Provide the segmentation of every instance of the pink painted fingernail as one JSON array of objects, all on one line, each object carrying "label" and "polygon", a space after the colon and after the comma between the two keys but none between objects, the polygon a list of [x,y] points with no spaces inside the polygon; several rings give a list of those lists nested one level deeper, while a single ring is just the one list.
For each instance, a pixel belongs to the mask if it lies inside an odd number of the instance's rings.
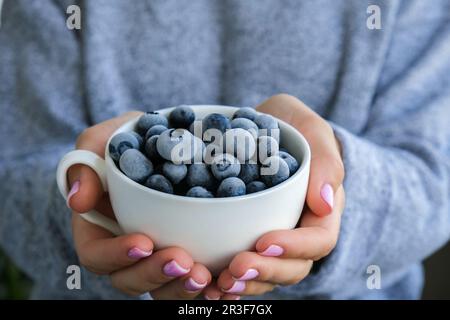
[{"label": "pink painted fingernail", "polygon": [[236,300],[240,300],[241,298],[241,296],[236,296],[232,299]]},{"label": "pink painted fingernail", "polygon": [[185,284],[184,284],[187,291],[191,291],[194,292],[202,289],[206,287],[207,283],[208,282],[200,283],[196,282],[193,278],[190,277],[189,279],[185,281]]},{"label": "pink painted fingernail", "polygon": [[221,298],[219,297],[214,298],[212,297],[207,296],[209,295],[204,295],[204,298],[207,300],[218,300]]},{"label": "pink painted fingernail", "polygon": [[227,293],[240,293],[244,291],[246,286],[246,285],[245,281],[235,281],[231,288],[228,289],[224,289],[222,288],[223,291]]},{"label": "pink painted fingernail", "polygon": [[320,194],[323,200],[328,204],[331,209],[333,209],[334,201],[334,192],[330,184],[324,184],[320,192]]},{"label": "pink painted fingernail", "polygon": [[282,255],[284,251],[283,248],[277,245],[270,245],[267,249],[262,252],[260,252],[261,255],[270,257],[274,257]]},{"label": "pink painted fingernail", "polygon": [[163,269],[163,273],[167,276],[172,277],[178,277],[186,274],[189,273],[190,269],[186,269],[180,266],[175,260],[171,260],[171,261],[164,265]]},{"label": "pink painted fingernail", "polygon": [[241,280],[239,281],[251,280],[257,277],[258,277],[259,273],[256,269],[250,268],[244,274],[244,275],[238,278],[233,277],[234,280]]},{"label": "pink painted fingernail", "polygon": [[80,181],[78,180],[74,182],[70,190],[70,191],[67,196],[66,203],[67,207],[71,208],[70,207],[70,199],[79,191],[80,185]]},{"label": "pink painted fingernail", "polygon": [[133,248],[129,250],[127,254],[129,258],[138,260],[149,256],[152,254],[152,250],[148,251],[143,250],[137,247],[133,247]]}]

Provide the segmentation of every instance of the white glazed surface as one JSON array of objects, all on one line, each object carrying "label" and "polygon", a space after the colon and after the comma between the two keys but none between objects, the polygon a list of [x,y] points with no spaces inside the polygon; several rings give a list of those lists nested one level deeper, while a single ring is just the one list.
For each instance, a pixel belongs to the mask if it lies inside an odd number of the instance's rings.
[{"label": "white glazed surface", "polygon": [[[117,219],[123,230],[127,233],[139,232],[148,235],[154,242],[157,248],[172,246],[182,247],[190,253],[195,261],[204,264],[215,274],[221,271],[238,252],[253,249],[257,239],[266,232],[279,229],[293,229],[299,220],[305,199],[309,176],[310,150],[306,141],[300,133],[292,127],[280,120],[281,136],[281,145],[302,163],[300,169],[286,181],[274,187],[258,193],[238,197],[206,199],[184,197],[162,193],[138,184],[122,174],[109,156],[108,147],[105,152],[107,183],[111,202]],[[192,106],[198,119],[208,114],[215,112],[231,116],[237,108],[205,105],[203,106]],[[115,133],[133,130],[138,119],[134,119],[121,127]],[[167,115],[172,108],[161,110],[162,114]]]}]

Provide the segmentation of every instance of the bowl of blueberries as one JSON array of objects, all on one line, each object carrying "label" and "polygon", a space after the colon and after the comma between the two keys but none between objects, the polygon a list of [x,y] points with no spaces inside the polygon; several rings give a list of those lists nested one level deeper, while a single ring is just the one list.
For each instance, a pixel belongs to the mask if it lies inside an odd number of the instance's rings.
[{"label": "bowl of blueberries", "polygon": [[102,226],[117,234],[138,232],[146,234],[154,241],[156,249],[171,246],[178,246],[187,250],[197,262],[205,264],[214,274],[220,272],[237,252],[253,249],[257,239],[265,233],[274,230],[294,228],[299,220],[304,204],[309,176],[310,150],[307,141],[295,128],[280,120],[249,107],[240,108],[211,105],[184,105],[145,113],[121,126],[110,138],[106,147],[104,160],[91,152],[83,150],[72,151],[63,158],[58,167],[57,179],[62,195],[67,196],[66,170],[72,165],[79,163],[86,164],[95,170],[109,196],[117,221],[113,221],[96,212],[89,212],[82,215],[87,220]]}]

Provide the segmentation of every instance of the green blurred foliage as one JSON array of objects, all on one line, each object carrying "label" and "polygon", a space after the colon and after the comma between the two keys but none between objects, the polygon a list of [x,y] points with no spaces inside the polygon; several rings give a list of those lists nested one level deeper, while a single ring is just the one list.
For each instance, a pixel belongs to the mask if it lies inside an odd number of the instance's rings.
[{"label": "green blurred foliage", "polygon": [[5,254],[0,250],[0,300],[9,299],[28,299],[32,284],[30,280],[21,272]]}]

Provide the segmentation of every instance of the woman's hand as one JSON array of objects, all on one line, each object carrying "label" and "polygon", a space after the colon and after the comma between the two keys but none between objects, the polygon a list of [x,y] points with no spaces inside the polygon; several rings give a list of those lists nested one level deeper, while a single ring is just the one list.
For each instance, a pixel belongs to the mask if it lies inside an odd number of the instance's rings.
[{"label": "woman's hand", "polygon": [[[68,176],[71,187],[67,203],[69,207],[73,209],[72,223],[75,246],[81,264],[91,271],[97,274],[110,275],[113,286],[130,295],[137,295],[149,292],[154,299],[191,299],[196,297],[211,280],[211,274],[203,265],[195,263],[192,259],[183,249],[174,247],[164,249],[153,252],[153,241],[143,234],[131,234],[115,237],[108,231],[98,226],[85,221],[77,212],[85,212],[94,209],[109,217],[114,218],[108,195],[103,192],[102,185],[95,172],[87,166],[77,165],[70,168]],[[120,117],[109,120],[87,129],[79,137],[77,141],[77,149],[89,150],[103,157],[107,141],[113,132],[124,123],[134,117],[139,116],[140,112],[130,112]]]},{"label": "woman's hand", "polygon": [[312,155],[310,176],[306,199],[306,205],[297,229],[291,230],[279,230],[270,232],[262,236],[255,245],[256,252],[243,252],[234,257],[228,268],[221,273],[216,284],[205,289],[204,294],[209,299],[235,299],[242,295],[260,295],[272,290],[277,285],[293,285],[305,278],[311,270],[312,263],[328,255],[336,245],[340,227],[340,218],[344,208],[345,196],[342,184],[344,176],[344,170],[340,152],[340,145],[328,123],[299,100],[294,97],[282,94],[270,98],[257,108],[260,111],[270,114],[291,124],[303,134],[310,144]]}]

